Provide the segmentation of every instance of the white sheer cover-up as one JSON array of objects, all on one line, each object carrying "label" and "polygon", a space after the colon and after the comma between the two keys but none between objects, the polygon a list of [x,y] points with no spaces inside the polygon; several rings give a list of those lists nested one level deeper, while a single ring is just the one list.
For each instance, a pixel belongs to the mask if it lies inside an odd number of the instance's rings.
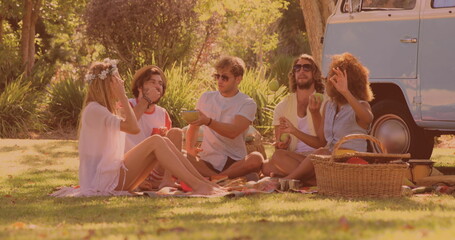
[{"label": "white sheer cover-up", "polygon": [[69,187],[64,187],[57,191],[51,194],[51,196],[60,197],[106,196],[119,195],[131,195],[126,191],[114,191],[119,182],[120,170],[127,171],[123,163],[125,143],[125,133],[120,131],[120,126],[121,118],[113,114],[105,107],[96,102],[90,102],[85,108],[82,113],[80,134],[79,139],[79,157],[80,161],[79,170],[79,188]]}]

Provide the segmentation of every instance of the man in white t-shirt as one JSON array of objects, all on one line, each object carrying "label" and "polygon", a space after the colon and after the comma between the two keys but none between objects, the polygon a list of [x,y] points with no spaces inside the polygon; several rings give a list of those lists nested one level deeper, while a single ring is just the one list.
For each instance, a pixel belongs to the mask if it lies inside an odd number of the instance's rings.
[{"label": "man in white t-shirt", "polygon": [[289,86],[290,94],[283,99],[276,107],[274,111],[273,122],[275,129],[275,146],[276,150],[270,160],[266,161],[262,167],[263,174],[267,176],[285,176],[303,160],[308,154],[315,150],[312,146],[300,140],[298,134],[294,135],[291,134],[286,137],[281,138],[282,133],[280,126],[286,117],[300,132],[316,136],[315,131],[321,124],[321,114],[310,114],[311,111],[319,111],[319,109],[310,109],[310,98],[319,101],[323,99],[314,95],[315,92],[324,93],[324,86],[321,79],[321,72],[310,55],[303,54],[294,61],[293,67],[288,75],[289,79]]},{"label": "man in white t-shirt", "polygon": [[[245,64],[240,58],[228,56],[221,59],[216,63],[215,67],[216,73],[213,75],[218,87],[218,91],[205,92],[200,98],[197,103],[196,108],[199,112],[199,119],[191,122],[186,134],[186,149],[188,154],[188,158],[203,176],[210,177],[217,175],[223,175],[230,178],[234,178],[257,173],[260,169],[263,161],[263,156],[258,152],[254,152],[247,154],[245,143],[245,137],[248,129],[255,117],[257,106],[253,99],[239,91],[238,87],[242,80],[245,69]],[[195,147],[198,131],[200,127],[204,128],[201,148]]]},{"label": "man in white t-shirt", "polygon": [[[141,130],[139,134],[126,134],[125,153],[131,149],[151,135],[157,134],[168,137],[178,149],[182,150],[182,143],[183,133],[181,129],[176,128],[172,128],[172,122],[168,113],[165,109],[157,105],[162,96],[164,96],[166,88],[167,80],[162,70],[158,66],[151,65],[140,68],[134,75],[132,83],[132,91],[135,98],[128,99],[138,120],[138,124]],[[138,187],[143,190],[149,190],[165,186],[174,186],[170,173],[165,173],[164,169],[159,164],[151,172],[149,177]]]}]

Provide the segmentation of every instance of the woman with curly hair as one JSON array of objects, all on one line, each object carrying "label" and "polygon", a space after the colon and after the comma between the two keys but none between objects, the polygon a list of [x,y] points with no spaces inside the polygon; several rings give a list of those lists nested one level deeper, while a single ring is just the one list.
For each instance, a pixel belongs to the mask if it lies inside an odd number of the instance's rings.
[{"label": "woman with curly hair", "polygon": [[[342,54],[333,56],[326,83],[326,91],[330,100],[324,104],[322,114],[322,123],[316,131],[317,136],[313,136],[306,134],[300,134],[299,138],[315,148],[320,148],[312,152],[316,154],[331,154],[333,150],[334,145],[343,137],[350,134],[367,134],[369,128],[373,119],[371,108],[368,102],[372,100],[373,96],[368,78],[369,70],[363,66],[359,60],[349,53]],[[314,168],[309,158],[306,158],[299,163],[292,166],[287,165],[285,171],[289,174],[284,178],[289,179],[300,179],[308,184],[315,185],[315,179]],[[340,149],[347,149],[364,152],[368,149],[366,140],[360,139],[356,139],[345,142]],[[283,117],[284,123],[280,125],[282,132],[287,132],[293,134],[299,130],[288,120]],[[322,106],[321,102],[315,101],[310,101],[310,108],[318,109]],[[314,114],[318,114],[317,110]]]},{"label": "woman with curly hair", "polygon": [[[51,195],[56,196],[86,196],[109,195],[122,195],[133,190],[147,177],[150,172],[158,163],[175,176],[191,186],[194,194],[200,194],[204,195],[220,193],[225,193],[218,186],[202,177],[192,165],[181,153],[168,138],[157,135],[150,136],[130,150],[124,154],[125,138],[125,133],[136,134],[140,131],[136,117],[125,93],[124,82],[120,77],[117,70],[116,61],[107,59],[103,62],[93,63],[85,77],[88,84],[88,90],[81,116],[79,134],[79,156],[80,160],[79,173],[80,188],[63,188]],[[120,118],[118,104],[123,106],[123,117]]]}]

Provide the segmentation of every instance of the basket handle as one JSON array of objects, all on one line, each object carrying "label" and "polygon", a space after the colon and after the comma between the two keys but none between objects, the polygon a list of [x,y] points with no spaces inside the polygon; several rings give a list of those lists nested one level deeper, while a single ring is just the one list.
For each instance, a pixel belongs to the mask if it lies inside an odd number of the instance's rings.
[{"label": "basket handle", "polygon": [[381,142],[376,138],[370,135],[362,134],[349,134],[351,135],[347,135],[342,138],[335,144],[332,154],[332,156],[334,156],[336,152],[343,143],[349,140],[356,139],[363,139],[368,140],[377,145],[381,151],[383,153],[387,154],[387,150]]}]

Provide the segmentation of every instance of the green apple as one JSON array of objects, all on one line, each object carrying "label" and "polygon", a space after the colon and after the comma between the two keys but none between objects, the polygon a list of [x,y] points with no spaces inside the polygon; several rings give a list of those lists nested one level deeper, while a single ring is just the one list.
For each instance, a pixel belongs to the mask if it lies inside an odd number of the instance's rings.
[{"label": "green apple", "polygon": [[290,136],[290,134],[288,133],[282,133],[280,137],[280,141],[283,142],[287,142]]},{"label": "green apple", "polygon": [[192,122],[198,119],[199,117],[199,111],[195,110],[190,110],[192,111],[182,111],[182,118],[188,123]]},{"label": "green apple", "polygon": [[275,79],[274,79],[268,83],[268,88],[269,86],[270,91],[273,91],[274,92],[278,90],[280,86],[279,87],[279,82]]},{"label": "green apple", "polygon": [[316,99],[317,100],[322,102],[324,98],[323,94],[315,92],[314,95]]}]

